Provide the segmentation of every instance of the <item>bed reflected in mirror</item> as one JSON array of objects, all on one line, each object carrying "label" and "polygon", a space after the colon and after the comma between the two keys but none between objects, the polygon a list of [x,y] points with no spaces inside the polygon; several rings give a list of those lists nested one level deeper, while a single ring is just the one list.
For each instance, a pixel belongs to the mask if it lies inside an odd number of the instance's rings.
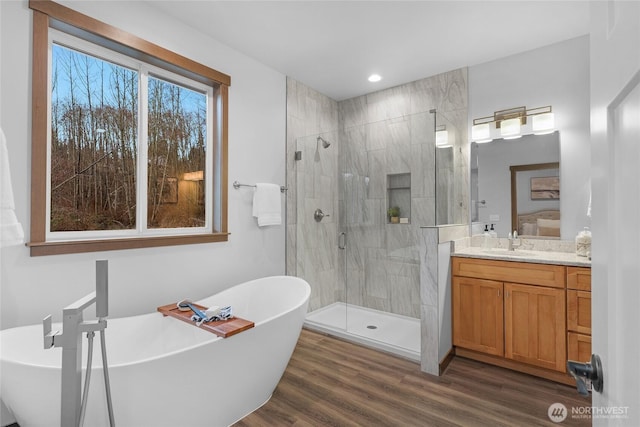
[{"label": "bed reflected in mirror", "polygon": [[560,239],[560,184],[559,180],[560,172],[558,162],[536,164],[518,165],[510,166],[511,178],[511,229],[516,230],[521,237],[533,238]]}]

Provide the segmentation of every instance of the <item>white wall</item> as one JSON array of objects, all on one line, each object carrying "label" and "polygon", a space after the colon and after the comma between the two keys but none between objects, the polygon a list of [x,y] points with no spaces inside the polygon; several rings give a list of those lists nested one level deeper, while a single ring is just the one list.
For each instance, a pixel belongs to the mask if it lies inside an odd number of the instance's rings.
[{"label": "white wall", "polygon": [[[589,140],[590,136],[589,93],[589,36],[585,36],[475,66],[469,67],[469,122],[476,118],[492,115],[494,111],[522,106],[532,108],[552,105],[557,129],[560,133],[560,159],[561,169],[560,180],[562,188],[561,205],[561,234],[563,239],[571,240],[589,222],[586,214],[589,198],[590,160]],[[509,220],[501,217],[501,222]]]},{"label": "white wall", "polygon": [[[154,311],[156,307],[186,297],[197,299],[244,281],[262,276],[285,274],[285,226],[259,229],[251,215],[252,190],[248,189],[234,190],[230,184],[235,180],[245,183],[268,182],[285,184],[285,171],[286,81],[285,76],[249,58],[139,2],[63,2],[66,5],[232,76],[229,109],[229,242],[208,244],[31,258],[28,248],[21,246],[2,249],[1,290],[1,328],[38,323],[50,312],[59,321],[63,307],[93,290],[95,285],[94,259],[108,259],[110,271],[110,317],[119,317]],[[30,200],[31,50],[32,15],[27,1],[0,1],[1,25],[0,123],[7,137],[17,215],[29,237]]]}]

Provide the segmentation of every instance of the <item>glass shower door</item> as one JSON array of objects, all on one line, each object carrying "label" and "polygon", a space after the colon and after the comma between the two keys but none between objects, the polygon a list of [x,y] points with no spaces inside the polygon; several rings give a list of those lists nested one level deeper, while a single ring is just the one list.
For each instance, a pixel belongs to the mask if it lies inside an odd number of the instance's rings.
[{"label": "glass shower door", "polygon": [[[433,166],[434,152],[433,119],[427,114],[401,117],[345,128],[341,136],[341,202],[340,231],[346,232],[345,266],[345,281],[346,329],[348,333],[370,343],[374,346],[413,358],[420,357],[420,312],[418,231],[421,225],[434,225]],[[391,207],[400,214],[393,220],[388,213]]]},{"label": "glass shower door", "polygon": [[346,326],[344,263],[345,251],[338,249],[339,241],[345,239],[339,236],[338,221],[339,192],[338,183],[338,156],[337,131],[303,137],[297,139],[296,168],[296,268],[297,275],[308,281],[311,286],[311,293],[307,323],[332,329],[345,330]]}]

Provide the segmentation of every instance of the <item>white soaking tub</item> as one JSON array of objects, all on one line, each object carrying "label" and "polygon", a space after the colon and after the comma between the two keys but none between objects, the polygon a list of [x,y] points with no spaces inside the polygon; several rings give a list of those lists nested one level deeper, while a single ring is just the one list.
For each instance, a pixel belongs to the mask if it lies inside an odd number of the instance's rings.
[{"label": "white soaking tub", "polygon": [[[275,276],[243,283],[197,302],[206,307],[232,305],[234,315],[255,322],[255,327],[227,338],[220,338],[213,334],[171,317],[164,317],[158,312],[126,318],[109,319],[106,331],[106,346],[115,423],[118,427],[175,426],[228,426],[255,410],[268,401],[284,372],[298,339],[307,310],[310,288],[305,280],[289,276]],[[43,349],[42,324],[0,331],[1,397],[21,427],[49,427],[60,423],[61,348]],[[89,397],[84,426],[99,427],[109,425],[102,369],[100,341],[96,335]],[[86,363],[87,343],[83,334],[83,370]],[[61,329],[61,325],[54,325],[54,330]]]}]

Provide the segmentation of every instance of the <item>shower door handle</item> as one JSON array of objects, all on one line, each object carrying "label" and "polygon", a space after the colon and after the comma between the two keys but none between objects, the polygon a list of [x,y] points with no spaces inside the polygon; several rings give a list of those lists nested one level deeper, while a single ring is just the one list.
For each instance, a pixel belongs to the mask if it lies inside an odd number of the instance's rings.
[{"label": "shower door handle", "polygon": [[339,233],[338,247],[339,249],[344,250],[346,247],[346,233],[344,232],[340,232],[342,233]]}]

